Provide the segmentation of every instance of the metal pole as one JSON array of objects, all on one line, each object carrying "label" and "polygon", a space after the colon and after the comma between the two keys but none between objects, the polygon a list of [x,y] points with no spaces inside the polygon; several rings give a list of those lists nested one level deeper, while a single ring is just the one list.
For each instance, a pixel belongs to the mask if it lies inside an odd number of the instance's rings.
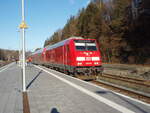
[{"label": "metal pole", "polygon": [[23,71],[23,84],[22,82],[23,88],[23,92],[27,91],[26,90],[25,79],[25,29],[23,27],[22,32],[23,38],[22,42],[23,40],[23,46],[22,44],[23,48],[22,47],[23,51],[22,49],[23,62],[23,67],[22,65]]},{"label": "metal pole", "polygon": [[26,20],[25,19],[24,16],[25,18],[24,11],[24,0],[22,0],[22,21]]},{"label": "metal pole", "polygon": [[24,7],[24,0],[22,0],[22,22],[20,26],[20,29],[22,29],[22,80],[23,92],[26,92],[26,88],[25,79],[25,73],[26,75],[25,70],[25,62],[26,64],[25,57],[25,30],[27,27],[26,23],[25,25],[25,20]]},{"label": "metal pole", "polygon": [[20,66],[21,68],[23,63],[22,58],[23,60],[22,55],[22,32],[20,30]]}]

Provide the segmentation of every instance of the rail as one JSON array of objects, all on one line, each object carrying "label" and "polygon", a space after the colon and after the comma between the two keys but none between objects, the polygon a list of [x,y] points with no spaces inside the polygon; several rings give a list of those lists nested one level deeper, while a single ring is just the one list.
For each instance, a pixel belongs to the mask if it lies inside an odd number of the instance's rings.
[{"label": "rail", "polygon": [[103,77],[113,79],[122,81],[134,84],[141,85],[148,87],[150,87],[150,81],[148,80],[146,80],[134,78],[121,76],[112,74],[107,74],[105,73],[101,75]]}]

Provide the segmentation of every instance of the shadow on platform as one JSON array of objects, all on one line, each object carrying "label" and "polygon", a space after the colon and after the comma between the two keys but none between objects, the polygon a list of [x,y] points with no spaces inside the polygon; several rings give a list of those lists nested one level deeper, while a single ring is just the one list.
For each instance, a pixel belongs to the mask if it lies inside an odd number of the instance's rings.
[{"label": "shadow on platform", "polygon": [[110,92],[106,91],[96,91],[96,93],[101,94],[106,94]]},{"label": "shadow on platform", "polygon": [[55,108],[51,108],[53,109],[49,112],[52,113],[59,113],[61,112],[57,112],[59,111]]},{"label": "shadow on platform", "polygon": [[26,87],[27,90],[39,76],[42,72],[42,69],[31,81]]}]

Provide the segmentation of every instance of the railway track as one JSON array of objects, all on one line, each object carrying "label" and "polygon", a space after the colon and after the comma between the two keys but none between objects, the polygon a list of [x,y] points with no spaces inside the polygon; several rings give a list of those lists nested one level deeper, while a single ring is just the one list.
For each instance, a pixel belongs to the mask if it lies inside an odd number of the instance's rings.
[{"label": "railway track", "polygon": [[138,91],[134,89],[125,87],[118,84],[107,82],[106,82],[102,80],[100,80],[101,77],[113,80],[124,82],[128,84],[131,84],[131,86],[133,85],[137,85],[138,87],[141,86],[147,88],[147,89],[150,88],[150,84],[149,81],[141,79],[128,77],[116,75],[106,74],[102,74],[104,75],[100,75],[98,80],[92,79],[94,78],[89,79],[90,77],[88,76],[87,78],[82,76],[78,76],[77,78],[93,83],[99,86],[106,87],[104,88],[110,89],[116,92],[123,93],[121,94],[127,95],[129,96],[145,102],[148,103],[150,103],[150,97],[149,93],[141,92],[143,91]]},{"label": "railway track", "polygon": [[117,80],[122,81],[133,84],[140,85],[147,87],[150,87],[150,81],[136,78],[126,77],[117,75],[109,74],[102,74],[101,77],[112,79],[113,79]]},{"label": "railway track", "polygon": [[128,96],[139,100],[147,103],[150,104],[150,96],[147,96],[147,95],[135,92],[135,91],[124,88],[122,88],[118,86],[110,84],[107,83],[94,80],[95,81],[89,81],[92,83],[97,85],[111,90],[117,92]]}]

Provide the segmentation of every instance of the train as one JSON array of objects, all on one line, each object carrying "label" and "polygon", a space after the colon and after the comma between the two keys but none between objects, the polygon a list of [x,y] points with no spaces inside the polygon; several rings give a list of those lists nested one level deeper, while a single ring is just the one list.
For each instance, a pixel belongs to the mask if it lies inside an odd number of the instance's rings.
[{"label": "train", "polygon": [[40,65],[42,65],[58,70],[63,71],[67,73],[72,75],[81,74],[87,75],[94,74],[98,74],[102,73],[103,69],[102,64],[102,60],[100,51],[99,46],[96,40],[94,39],[84,39],[80,37],[72,37],[65,40],[59,42],[53,45],[46,46],[46,47],[36,51],[32,53],[32,54],[28,57],[32,59],[32,63]]}]

